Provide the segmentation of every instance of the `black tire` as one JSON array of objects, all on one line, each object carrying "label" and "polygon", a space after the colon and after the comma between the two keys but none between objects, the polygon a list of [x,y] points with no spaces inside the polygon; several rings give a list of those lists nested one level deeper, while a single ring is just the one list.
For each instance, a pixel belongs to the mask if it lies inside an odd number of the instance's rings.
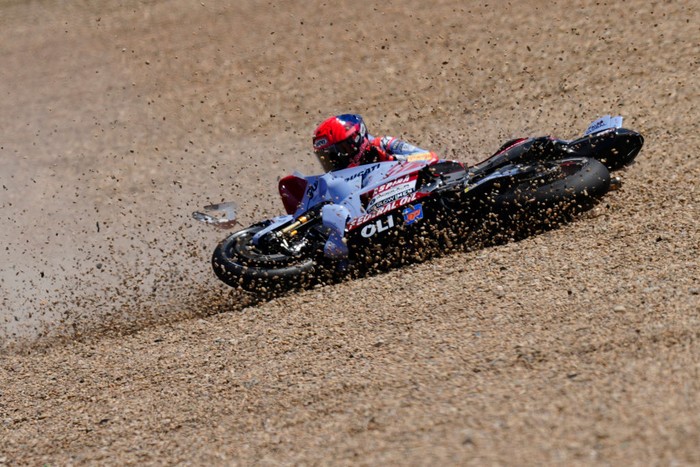
[{"label": "black tire", "polygon": [[594,159],[584,158],[577,158],[557,161],[545,162],[541,164],[534,175],[503,193],[496,196],[494,200],[497,208],[517,207],[519,209],[537,210],[574,201],[580,203],[582,208],[592,207],[595,202],[609,191],[610,185],[610,173],[604,164]]},{"label": "black tire", "polygon": [[278,252],[272,253],[263,251],[251,243],[253,236],[266,226],[262,224],[257,224],[237,232],[224,239],[215,249],[212,259],[212,265],[215,273],[219,279],[228,285],[235,288],[240,287],[247,291],[264,294],[268,294],[286,290],[300,285],[316,269],[316,261],[314,257],[308,256],[290,256]]},{"label": "black tire", "polygon": [[492,211],[498,214],[499,222],[508,221],[507,225],[510,229],[516,224],[537,230],[543,227],[553,227],[569,220],[571,216],[592,208],[610,189],[610,173],[603,163],[594,159],[584,158],[573,158],[559,161],[545,162],[538,166],[532,177],[518,183],[501,193],[494,195]]}]

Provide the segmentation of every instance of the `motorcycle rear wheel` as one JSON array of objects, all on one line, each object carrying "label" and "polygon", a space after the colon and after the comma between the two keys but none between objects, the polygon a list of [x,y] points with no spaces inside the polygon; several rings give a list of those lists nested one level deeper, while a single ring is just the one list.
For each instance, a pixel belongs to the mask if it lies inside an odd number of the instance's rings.
[{"label": "motorcycle rear wheel", "polygon": [[610,190],[610,174],[605,165],[596,159],[582,158],[574,158],[563,160],[545,162],[536,166],[532,176],[515,184],[503,192],[496,194],[492,197],[492,212],[497,213],[501,223],[506,220],[508,224],[517,223],[521,226],[537,229],[546,226],[555,226],[571,219],[572,215],[591,209]]}]

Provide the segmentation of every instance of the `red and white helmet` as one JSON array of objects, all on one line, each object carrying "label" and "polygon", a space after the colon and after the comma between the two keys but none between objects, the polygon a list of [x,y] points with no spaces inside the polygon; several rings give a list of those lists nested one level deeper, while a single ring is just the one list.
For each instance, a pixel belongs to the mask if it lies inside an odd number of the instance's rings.
[{"label": "red and white helmet", "polygon": [[360,115],[352,114],[344,114],[329,118],[320,124],[314,132],[313,141],[314,151],[325,171],[341,170],[350,166],[360,164],[362,158],[369,146],[368,134],[364,121]]}]

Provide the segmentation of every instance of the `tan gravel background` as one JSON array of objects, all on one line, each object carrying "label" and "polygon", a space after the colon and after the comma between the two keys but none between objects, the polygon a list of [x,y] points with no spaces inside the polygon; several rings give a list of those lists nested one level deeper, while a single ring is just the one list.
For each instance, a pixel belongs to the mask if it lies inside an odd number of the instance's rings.
[{"label": "tan gravel background", "polygon": [[[487,464],[700,465],[700,204],[699,199],[700,7],[699,2],[588,1],[458,2],[184,1],[2,1],[0,5],[0,332],[0,465],[133,464]],[[219,284],[209,267],[209,255],[222,234],[193,223],[190,212],[211,201],[238,200],[243,224],[281,212],[275,190],[277,178],[295,169],[311,174],[319,169],[309,151],[311,130],[326,116],[343,111],[362,112],[374,132],[398,135],[450,157],[473,163],[494,151],[505,138],[538,133],[573,138],[602,113],[623,114],[627,127],[643,132],[647,143],[636,164],[623,173],[624,187],[574,224],[514,244],[450,255],[372,277],[259,302]]]}]

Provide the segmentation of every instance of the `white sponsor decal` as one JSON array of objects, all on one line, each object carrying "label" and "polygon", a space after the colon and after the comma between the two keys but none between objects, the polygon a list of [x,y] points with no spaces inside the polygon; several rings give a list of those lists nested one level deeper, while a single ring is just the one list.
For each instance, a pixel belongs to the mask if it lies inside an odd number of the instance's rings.
[{"label": "white sponsor decal", "polygon": [[369,238],[377,233],[381,233],[394,227],[394,220],[392,215],[390,215],[385,219],[380,219],[365,226],[363,228],[361,231],[361,235],[366,238]]},{"label": "white sponsor decal", "polygon": [[416,184],[417,176],[408,176],[408,175],[383,185],[374,190],[372,195],[373,197],[369,203],[367,209],[368,211],[381,206],[389,202],[396,200],[413,192]]},{"label": "white sponsor decal", "polygon": [[403,184],[408,182],[412,179],[415,180],[417,176],[411,177],[407,175],[406,176],[398,178],[392,181],[387,183],[380,186],[374,190],[374,194],[376,195],[388,190],[398,185]]},{"label": "white sponsor decal", "polygon": [[385,194],[380,197],[372,199],[369,204],[367,208],[368,211],[374,210],[379,208],[389,203],[399,199],[408,195],[414,191],[412,186],[410,188],[400,191],[396,190],[392,190],[392,192]]},{"label": "white sponsor decal", "polygon": [[585,136],[605,130],[613,128],[621,128],[623,119],[621,116],[614,117],[607,115],[596,120],[590,124],[584,135]]}]

